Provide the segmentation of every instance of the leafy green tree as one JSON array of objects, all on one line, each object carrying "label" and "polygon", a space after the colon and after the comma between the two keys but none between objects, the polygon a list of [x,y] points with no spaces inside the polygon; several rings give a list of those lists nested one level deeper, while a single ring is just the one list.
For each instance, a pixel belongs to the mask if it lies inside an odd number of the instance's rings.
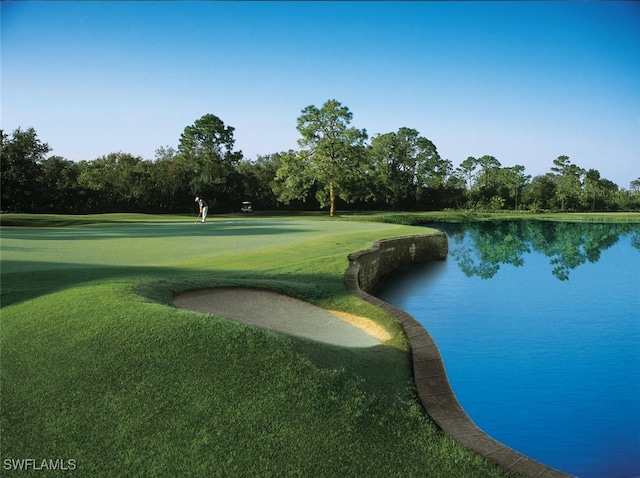
[{"label": "leafy green tree", "polygon": [[487,205],[493,208],[497,207],[505,201],[499,197],[499,169],[501,166],[500,162],[494,157],[489,155],[485,155],[479,158],[470,156],[460,164],[456,171],[457,177],[462,178],[466,185],[467,201],[469,206],[473,206],[475,203]]},{"label": "leafy green tree", "polygon": [[531,178],[531,176],[525,174],[525,167],[521,165],[514,165],[516,166],[500,168],[500,181],[514,201],[514,210],[518,210],[518,199],[524,187]]},{"label": "leafy green tree", "polygon": [[629,189],[619,189],[612,194],[613,198],[612,200],[617,210],[640,211],[640,178],[630,181]]},{"label": "leafy green tree", "polygon": [[467,192],[464,179],[459,174],[458,169],[454,170],[451,162],[449,161],[451,174],[446,178],[445,187],[442,191],[438,203],[440,208],[462,208],[468,201]]},{"label": "leafy green tree", "polygon": [[59,156],[52,156],[41,161],[39,185],[38,188],[41,192],[38,210],[43,212],[70,213],[84,212],[82,209],[82,194],[83,192],[78,183],[79,169],[77,163],[65,159]]},{"label": "leafy green tree", "polygon": [[585,174],[585,170],[571,163],[568,156],[563,155],[553,161],[554,166],[550,169],[554,174],[556,185],[556,189],[555,193],[557,202],[559,206],[560,210],[564,211],[569,205],[574,206],[578,203],[582,187],[581,177]]},{"label": "leafy green tree", "polygon": [[290,154],[295,154],[292,150],[287,153],[283,152],[264,155],[259,155],[255,161],[241,161],[238,167],[238,171],[241,177],[244,200],[248,200],[254,202],[254,208],[265,209],[278,209],[278,204],[277,195],[274,191],[275,183],[275,178],[278,170],[282,165],[282,156]]},{"label": "leafy green tree", "polygon": [[418,164],[418,176],[421,180],[422,184],[429,189],[440,189],[446,187],[453,172],[453,165],[450,160],[442,158],[437,151],[435,145],[429,140],[424,138],[425,141],[419,144],[423,161]]},{"label": "leafy green tree", "polygon": [[[430,155],[426,161],[420,165],[419,169],[420,177],[423,177],[421,200],[422,205],[430,209],[438,209],[446,207],[455,207],[463,199],[464,191],[464,187],[455,175],[453,165],[451,161],[443,158],[436,151],[436,154]],[[424,166],[424,174],[422,169]]]},{"label": "leafy green tree", "polygon": [[461,175],[466,178],[468,189],[469,200],[471,204],[476,203],[487,205],[494,209],[500,208],[504,201],[500,196],[499,191],[500,187],[499,176],[500,162],[494,157],[489,155],[485,155],[479,158],[469,157],[459,166],[458,170]]},{"label": "leafy green tree", "polygon": [[479,201],[488,204],[501,205],[498,207],[494,207],[491,209],[501,209],[504,204],[504,200],[500,193],[500,186],[501,188],[500,177],[501,163],[494,157],[489,155],[485,155],[477,160],[480,168],[476,183],[478,197]]},{"label": "leafy green tree", "polygon": [[155,199],[155,204],[159,210],[168,211],[184,210],[193,206],[186,163],[185,159],[172,147],[167,146],[158,148],[155,153],[155,160],[150,172],[151,180],[154,187]]},{"label": "leafy green tree", "polygon": [[318,201],[322,207],[328,206],[332,217],[335,213],[335,204],[337,196],[349,203],[361,196],[365,155],[364,142],[367,138],[367,132],[350,126],[353,114],[336,100],[328,100],[320,109],[311,105],[302,110],[302,115],[298,118],[297,129],[301,136],[298,142],[302,149],[298,154],[284,156],[282,165],[277,174],[279,199],[286,202],[294,198],[304,198],[311,189],[315,188]]},{"label": "leafy green tree", "polygon": [[280,164],[276,172],[272,188],[279,201],[287,205],[294,201],[306,201],[310,192],[313,188],[315,184],[314,170],[315,166],[309,159],[310,155],[305,152],[298,152],[291,150],[280,156]]},{"label": "leafy green tree", "polygon": [[444,188],[452,168],[450,161],[441,159],[434,144],[414,129],[403,127],[395,133],[387,133],[373,137],[369,150],[370,164],[369,176],[371,184],[371,196],[375,199],[395,208],[403,208],[411,206],[418,207],[425,195]]},{"label": "leafy green tree", "polygon": [[180,155],[184,158],[187,171],[191,176],[189,183],[192,195],[198,195],[223,201],[228,199],[227,195],[235,186],[232,180],[235,176],[237,166],[242,157],[242,151],[234,151],[234,127],[226,126],[222,120],[213,114],[205,114],[191,125],[186,127],[181,135],[178,148]]},{"label": "leafy green tree", "polygon": [[131,210],[140,211],[144,210],[153,203],[152,197],[151,169],[151,161],[126,153],[115,153],[117,165],[115,186],[118,192],[126,210]]},{"label": "leafy green tree", "polygon": [[485,155],[479,158],[469,157],[457,168],[455,177],[464,181],[467,187],[467,195],[470,204],[475,204],[495,210],[503,209],[507,203],[513,203],[514,209],[518,209],[518,201],[523,189],[531,177],[525,174],[525,167],[521,165],[516,165],[512,167],[502,167],[500,162],[494,157],[490,155]]},{"label": "leafy green tree", "polygon": [[369,195],[375,202],[382,203],[392,208],[402,208],[407,201],[412,181],[412,175],[404,161],[403,152],[398,146],[398,138],[396,133],[377,134],[372,138],[369,151],[371,166],[370,170],[371,181]]},{"label": "leafy green tree", "polygon": [[475,160],[480,168],[476,182],[479,189],[485,188],[487,189],[496,183],[496,178],[497,170],[501,167],[501,163],[494,157],[489,155],[485,155]]},{"label": "leafy green tree", "polygon": [[594,169],[591,169],[585,172],[584,183],[584,201],[586,206],[593,211],[597,209],[604,210],[608,210],[615,208],[616,198],[616,193],[619,187],[610,180],[601,177],[600,172]]},{"label": "leafy green tree", "polygon": [[37,205],[40,196],[39,185],[39,179],[41,171],[41,162],[45,159],[45,155],[51,150],[48,144],[40,141],[34,128],[30,127],[26,130],[15,129],[10,137],[3,132],[0,133],[0,182],[2,210],[16,212],[32,212]]},{"label": "leafy green tree", "polygon": [[100,212],[109,210],[116,202],[114,191],[111,187],[113,174],[110,170],[111,166],[103,157],[90,161],[83,160],[78,163],[78,184],[86,192],[83,198],[83,206],[85,211]]},{"label": "leafy green tree", "polygon": [[556,186],[555,176],[550,173],[543,175],[539,175],[533,178],[532,181],[524,186],[522,195],[523,201],[533,212],[552,209],[555,196]]},{"label": "leafy green tree", "polygon": [[602,197],[604,203],[604,207],[608,210],[616,209],[615,202],[616,195],[619,189],[617,184],[605,178],[601,178],[598,184],[598,189]]},{"label": "leafy green tree", "polygon": [[80,174],[77,179],[80,185],[93,193],[87,196],[86,205],[94,212],[133,211],[144,211],[149,209],[153,202],[151,186],[151,162],[127,153],[118,152],[106,155],[89,162],[85,161],[79,163]]},{"label": "leafy green tree", "polygon": [[400,128],[397,133],[388,133],[372,137],[370,149],[372,185],[376,187],[377,199],[381,200],[388,205],[401,208],[405,207],[410,203],[415,203],[417,182],[418,147],[417,142],[420,134],[415,130],[408,128]]},{"label": "leafy green tree", "polygon": [[443,190],[445,186],[452,169],[450,161],[441,158],[434,143],[425,137],[418,136],[415,141],[416,150],[414,182],[415,184],[415,196],[416,206],[423,202],[425,197],[430,195],[433,196],[435,192]]},{"label": "leafy green tree", "polygon": [[586,172],[584,182],[584,187],[587,198],[591,203],[591,210],[595,212],[596,203],[596,199],[600,192],[600,178],[601,180],[600,172],[594,169],[591,169]]},{"label": "leafy green tree", "polygon": [[468,158],[461,163],[457,170],[458,176],[464,179],[464,180],[469,197],[470,197],[471,191],[476,179],[477,175],[476,171],[479,165],[478,160],[470,155]]}]

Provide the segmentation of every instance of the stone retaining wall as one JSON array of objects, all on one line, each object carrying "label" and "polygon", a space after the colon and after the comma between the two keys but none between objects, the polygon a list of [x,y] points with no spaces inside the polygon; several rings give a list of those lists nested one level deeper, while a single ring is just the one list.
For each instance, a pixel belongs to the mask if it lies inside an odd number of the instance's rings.
[{"label": "stone retaining wall", "polygon": [[350,265],[346,274],[346,284],[351,293],[384,309],[396,317],[402,323],[411,347],[414,376],[419,398],[426,411],[440,428],[459,443],[489,460],[509,470],[531,477],[566,477],[570,476],[531,459],[493,439],[474,424],[458,402],[449,383],[442,358],[436,344],[423,326],[407,313],[369,294],[383,280],[398,269],[416,262],[446,259],[448,252],[448,242],[445,233],[438,232],[432,234],[405,237],[376,241],[370,249],[349,255]]}]

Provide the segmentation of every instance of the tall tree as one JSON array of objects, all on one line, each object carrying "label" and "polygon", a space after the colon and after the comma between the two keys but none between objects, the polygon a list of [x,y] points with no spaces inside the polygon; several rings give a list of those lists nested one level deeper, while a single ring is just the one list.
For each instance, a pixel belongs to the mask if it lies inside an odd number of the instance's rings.
[{"label": "tall tree", "polygon": [[[281,191],[282,198],[292,195],[299,197],[304,189],[309,190],[313,185],[316,189],[316,196],[322,207],[329,205],[330,215],[335,215],[335,204],[337,196],[349,203],[358,197],[362,191],[361,187],[363,164],[365,157],[364,142],[367,138],[366,130],[360,130],[350,126],[353,114],[336,100],[328,100],[320,109],[311,105],[302,110],[302,115],[298,118],[297,129],[301,136],[298,142],[302,149],[298,154],[283,158],[283,167],[288,175],[297,176],[292,180],[284,176],[284,170],[279,170],[277,177],[280,181],[284,180],[288,187],[296,187],[299,191]],[[295,163],[296,169],[291,168],[284,160]]]},{"label": "tall tree", "polygon": [[51,149],[48,144],[40,141],[34,128],[31,127],[24,131],[19,128],[15,129],[10,137],[3,132],[0,133],[0,184],[2,209],[14,212],[32,212],[39,201],[40,192],[38,188],[41,164],[47,154]]},{"label": "tall tree", "polygon": [[249,200],[254,202],[254,207],[265,209],[274,209],[278,207],[277,195],[274,191],[274,180],[278,170],[282,164],[282,156],[289,154],[294,154],[292,150],[287,153],[282,152],[265,155],[258,155],[255,161],[244,161],[240,162],[238,169],[241,176],[244,200]]},{"label": "tall tree", "polygon": [[498,195],[498,172],[501,166],[500,162],[494,157],[489,155],[485,155],[477,159],[471,156],[461,163],[458,169],[458,174],[465,178],[468,186],[468,194],[470,203],[476,202],[489,204],[494,197]]},{"label": "tall tree", "polygon": [[611,209],[616,200],[615,198],[615,194],[618,190],[618,186],[614,183],[606,178],[602,178],[599,171],[594,169],[590,169],[585,173],[584,180],[584,191],[585,203],[590,203],[590,208],[593,212],[597,208],[606,210]]},{"label": "tall tree", "polygon": [[280,163],[275,175],[272,187],[274,193],[279,201],[287,205],[294,201],[306,201],[310,192],[315,187],[314,166],[309,160],[310,155],[304,152],[289,150],[291,151],[280,155]]},{"label": "tall tree", "polygon": [[479,165],[478,160],[470,155],[466,160],[463,161],[457,169],[457,172],[460,177],[463,178],[469,195],[477,176],[476,170]]},{"label": "tall tree", "polygon": [[[476,184],[479,190],[494,190],[496,185],[498,172],[501,167],[501,163],[495,157],[488,155],[484,155],[476,160],[480,169],[478,173]],[[488,192],[487,195],[491,195]]]},{"label": "tall tree", "polygon": [[596,205],[596,201],[597,197],[601,192],[601,184],[600,186],[601,177],[600,172],[594,169],[590,169],[585,173],[584,186],[585,192],[587,199],[591,204],[591,211],[595,211]]},{"label": "tall tree", "polygon": [[193,206],[189,184],[189,175],[185,163],[185,159],[175,151],[173,147],[168,146],[158,148],[155,153],[155,160],[151,172],[151,179],[154,185],[156,197],[155,201],[159,210],[174,211]]},{"label": "tall tree", "polygon": [[234,128],[230,126],[226,126],[222,120],[213,114],[205,114],[191,125],[186,127],[181,135],[178,148],[179,153],[185,160],[187,168],[191,175],[190,184],[192,194],[198,194],[209,198],[225,196],[227,192],[232,186],[229,180],[235,174],[238,163],[242,158],[242,151],[233,151],[235,140],[233,136]]},{"label": "tall tree", "polygon": [[547,210],[553,208],[553,201],[555,197],[556,185],[555,177],[550,173],[546,173],[548,174],[535,176],[530,183],[525,185],[522,196],[523,200],[532,211]]},{"label": "tall tree", "polygon": [[514,199],[514,210],[518,210],[518,200],[522,190],[526,183],[531,179],[531,175],[525,175],[525,167],[521,165],[516,165],[514,166],[501,168],[501,180],[510,195],[513,195]]},{"label": "tall tree", "polygon": [[415,201],[417,150],[416,142],[418,135],[418,131],[408,128],[401,128],[397,133],[393,132],[374,136],[371,141],[369,154],[370,154],[373,195],[375,200],[382,201],[394,208],[402,208]]},{"label": "tall tree", "polygon": [[106,155],[89,162],[83,161],[78,164],[79,172],[78,183],[89,192],[86,206],[95,212],[118,211],[143,211],[148,209],[151,204],[151,162],[128,153],[119,152]]},{"label": "tall tree", "polygon": [[450,162],[444,160],[440,157],[434,144],[414,129],[403,127],[395,133],[389,133],[375,136],[372,140],[370,149],[371,167],[371,174],[376,189],[375,198],[384,201],[394,207],[418,206],[422,195],[425,190],[443,188],[451,168]]},{"label": "tall tree", "polygon": [[383,202],[388,205],[395,207],[399,202],[398,196],[401,188],[395,188],[394,185],[400,182],[397,176],[400,172],[389,152],[393,149],[392,145],[394,133],[387,133],[385,134],[378,134],[373,137],[368,149],[371,165],[371,189],[369,193],[370,198],[377,202]]},{"label": "tall tree", "polygon": [[561,210],[565,210],[569,204],[573,204],[578,201],[581,191],[582,186],[581,177],[586,171],[576,165],[571,163],[568,156],[562,155],[553,161],[554,166],[550,169],[554,174],[556,185],[556,196]]},{"label": "tall tree", "polygon": [[[631,181],[629,185],[629,190],[622,189],[617,191],[615,194],[617,207],[620,209],[633,210],[640,211],[640,178]],[[640,244],[639,240],[638,244]]]},{"label": "tall tree", "polygon": [[51,156],[41,162],[41,172],[39,184],[39,188],[41,192],[38,209],[44,212],[69,213],[83,212],[81,203],[82,197],[82,192],[78,182],[79,169],[77,163],[65,159],[59,156]]}]

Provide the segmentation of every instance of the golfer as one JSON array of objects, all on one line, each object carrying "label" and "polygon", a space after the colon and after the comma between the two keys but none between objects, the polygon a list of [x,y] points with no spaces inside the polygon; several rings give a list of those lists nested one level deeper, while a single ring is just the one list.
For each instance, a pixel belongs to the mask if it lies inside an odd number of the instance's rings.
[{"label": "golfer", "polygon": [[208,211],[208,206],[207,204],[202,198],[196,197],[194,202],[198,203],[200,211],[200,215],[202,219],[201,223],[205,223],[206,218]]}]

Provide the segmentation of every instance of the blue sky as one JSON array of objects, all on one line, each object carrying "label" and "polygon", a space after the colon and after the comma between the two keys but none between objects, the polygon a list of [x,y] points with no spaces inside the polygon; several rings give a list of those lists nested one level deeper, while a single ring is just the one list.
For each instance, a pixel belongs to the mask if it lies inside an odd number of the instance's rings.
[{"label": "blue sky", "polygon": [[523,165],[531,176],[548,172],[554,159],[565,154],[578,166],[598,169],[603,176],[626,188],[640,175],[640,2],[177,2],[86,2],[1,1],[2,109],[1,127],[7,132],[32,126],[56,154],[75,161],[93,159],[119,150],[152,159],[160,145],[177,147],[181,131],[204,114],[213,113],[235,129],[236,149],[242,150],[247,158],[297,148],[296,121],[303,108],[335,98],[353,112],[353,126],[366,129],[370,136],[410,126],[435,143],[441,155],[457,166],[469,156],[494,155],[504,166]]}]

